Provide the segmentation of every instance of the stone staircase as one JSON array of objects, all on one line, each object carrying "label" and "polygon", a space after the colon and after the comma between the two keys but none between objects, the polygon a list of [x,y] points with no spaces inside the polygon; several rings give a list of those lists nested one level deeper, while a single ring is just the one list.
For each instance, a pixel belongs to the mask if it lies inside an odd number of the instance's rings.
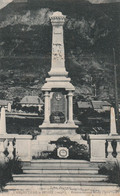
[{"label": "stone staircase", "polygon": [[13,176],[13,182],[9,182],[5,188],[5,190],[13,191],[16,190],[30,190],[35,188],[38,190],[42,189],[41,188],[50,186],[55,188],[56,186],[63,187],[69,187],[68,189],[72,187],[76,190],[81,190],[81,187],[83,192],[87,190],[91,191],[95,190],[97,191],[103,189],[101,188],[106,189],[106,187],[113,190],[114,188],[116,191],[117,185],[113,184],[107,182],[107,176],[98,174],[98,165],[95,163],[91,163],[87,161],[81,160],[33,160],[30,165],[28,165],[24,164],[23,169],[24,174],[14,175]]}]

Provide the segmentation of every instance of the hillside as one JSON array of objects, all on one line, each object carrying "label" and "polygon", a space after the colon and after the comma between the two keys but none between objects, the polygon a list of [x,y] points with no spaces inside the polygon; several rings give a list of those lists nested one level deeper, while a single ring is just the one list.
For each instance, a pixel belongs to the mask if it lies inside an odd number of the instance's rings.
[{"label": "hillside", "polygon": [[[11,99],[14,97],[22,97],[27,94],[41,94],[41,87],[47,75],[47,73],[50,69],[51,57],[51,44],[52,30],[49,17],[53,12],[58,10],[67,16],[66,22],[64,28],[64,36],[66,59],[66,66],[72,81],[76,88],[76,93],[86,99],[93,99],[96,85],[96,99],[106,99],[112,101],[114,98],[114,84],[113,79],[114,75],[113,70],[113,48],[115,48],[116,56],[117,72],[118,76],[120,75],[120,36],[120,3],[102,4],[98,4],[94,5],[87,1],[81,0],[70,1],[68,0],[56,0],[58,1],[50,0],[35,0],[28,3],[11,3],[0,11],[0,99],[3,98]],[[118,80],[119,98],[120,96],[120,76]]]}]

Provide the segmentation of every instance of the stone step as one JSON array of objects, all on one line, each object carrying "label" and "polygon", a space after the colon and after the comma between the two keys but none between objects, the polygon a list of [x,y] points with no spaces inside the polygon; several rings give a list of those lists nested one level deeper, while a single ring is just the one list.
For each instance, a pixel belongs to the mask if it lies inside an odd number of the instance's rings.
[{"label": "stone step", "polygon": [[33,168],[29,167],[31,168],[25,167],[27,168],[23,168],[23,172],[26,174],[54,174],[52,175],[57,174],[62,174],[60,173],[67,174],[98,174],[98,169],[90,168],[73,169],[39,169]]},{"label": "stone step", "polygon": [[72,181],[77,182],[91,182],[93,181],[98,182],[103,181],[107,181],[107,176],[99,175],[98,176],[94,175],[90,176],[80,175],[71,175],[73,176],[69,175],[65,176],[66,175],[62,176],[51,176],[53,175],[49,176],[48,175],[36,176],[28,176],[25,175],[21,176],[13,176],[13,180],[16,182],[41,182],[39,183],[47,181],[54,182],[74,182]]},{"label": "stone step", "polygon": [[[40,169],[48,169],[46,168],[51,169],[58,169],[56,168],[60,169],[58,168],[68,169],[66,168],[71,169],[75,169],[88,168],[98,168],[98,167],[87,165],[32,165],[29,167]],[[24,166],[23,168],[25,168]]]},{"label": "stone step", "polygon": [[11,175],[14,177],[12,178],[19,177],[48,177],[46,176],[53,177],[57,177],[55,176],[59,177],[57,176],[61,177],[59,176],[64,177],[64,176],[67,177],[71,177],[69,176],[74,177],[86,177],[84,178],[93,177],[107,177],[107,175],[95,174],[91,173],[93,174],[88,174],[84,173],[86,174],[82,174],[76,173],[77,174],[71,173],[50,173],[42,174],[44,173],[37,174],[39,173],[33,174],[29,173],[31,174],[15,174]]},{"label": "stone step", "polygon": [[52,168],[56,167],[55,168],[61,167],[70,168],[74,167],[74,168],[89,167],[95,167],[96,165],[87,161],[77,160],[60,160],[62,161],[58,160],[55,160],[55,162],[52,160],[48,160],[50,161],[46,160],[45,161],[43,160],[34,160],[36,161],[32,161],[31,164],[32,167],[38,167],[45,168],[47,167]]},{"label": "stone step", "polygon": [[84,167],[85,166],[81,167],[76,167],[68,166],[66,167],[62,166],[56,167],[58,166],[47,166],[49,167],[45,166],[44,167],[40,166],[39,167],[35,166],[37,167],[23,167],[23,170],[29,169],[32,170],[36,170],[34,169],[41,170],[78,170],[87,169],[91,169],[92,170],[93,169],[98,170],[98,168],[96,167],[86,167],[88,166]]},{"label": "stone step", "polygon": [[68,159],[70,160],[64,159],[57,159],[59,160],[55,159],[54,160],[52,159],[40,159],[38,160],[33,160],[32,159],[31,164],[38,164],[36,163],[41,164],[85,164],[86,163],[90,164],[90,162],[86,160],[74,160],[70,159],[72,160]]},{"label": "stone step", "polygon": [[47,164],[51,163],[55,164],[60,163],[71,163],[69,164],[74,163],[79,163],[77,164],[84,163],[91,163],[89,161],[85,160],[77,160],[73,159],[75,160],[71,159],[38,159],[36,160],[32,160],[31,163],[49,163]]},{"label": "stone step", "polygon": [[78,195],[83,194],[81,195],[88,193],[94,193],[93,196],[96,192],[97,194],[99,193],[101,194],[102,192],[102,195],[106,193],[118,193],[120,192],[120,188],[115,184],[105,184],[104,182],[104,185],[100,183],[96,185],[96,183],[90,185],[90,182],[89,184],[77,185],[74,184],[73,187],[71,184],[67,186],[63,184],[59,185],[49,186],[51,185],[14,185],[7,185],[5,188],[6,193],[8,190],[10,194],[13,195],[19,193],[17,194],[22,194],[26,195],[26,193],[32,195],[30,194],[48,195],[57,195],[58,193],[62,195],[72,195],[76,194]]},{"label": "stone step", "polygon": [[23,186],[23,185],[27,187],[31,188],[31,186],[54,186],[52,185],[59,186],[73,186],[71,185],[76,186],[94,186],[92,187],[97,186],[104,186],[108,187],[111,186],[109,187],[114,186],[112,187],[117,186],[119,185],[111,183],[105,182],[95,182],[97,181],[88,182],[68,181],[62,182],[58,181],[60,182],[52,181],[54,182],[48,181],[44,181],[42,182],[11,182],[7,183],[7,189],[9,185],[9,187],[12,187],[17,188],[17,186]]}]

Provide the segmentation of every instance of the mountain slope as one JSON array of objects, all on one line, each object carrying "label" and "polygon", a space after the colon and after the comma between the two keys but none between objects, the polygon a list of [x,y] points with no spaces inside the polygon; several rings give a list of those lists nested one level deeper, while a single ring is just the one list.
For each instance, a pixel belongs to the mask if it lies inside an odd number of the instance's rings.
[{"label": "mountain slope", "polygon": [[[114,99],[113,66],[113,48],[115,48],[116,54],[116,63],[119,64],[119,58],[120,40],[119,36],[120,32],[120,17],[119,13],[120,7],[120,3],[95,5],[83,0],[79,1],[50,1],[36,0],[28,3],[18,3],[20,4],[12,3],[10,4],[0,11],[0,87],[1,94],[0,98],[12,98],[17,96],[21,97],[34,91],[34,94],[39,94],[41,91],[41,87],[47,74],[50,69],[51,55],[52,30],[49,17],[54,11],[58,10],[67,16],[66,22],[64,28],[64,37],[66,57],[66,66],[73,83],[76,88],[76,93],[81,95],[86,99],[91,99],[94,95],[95,85],[97,89],[97,99],[106,99],[111,101]],[[120,73],[120,66],[117,66],[117,72],[119,76]],[[120,80],[118,76],[118,88],[120,86]]]}]

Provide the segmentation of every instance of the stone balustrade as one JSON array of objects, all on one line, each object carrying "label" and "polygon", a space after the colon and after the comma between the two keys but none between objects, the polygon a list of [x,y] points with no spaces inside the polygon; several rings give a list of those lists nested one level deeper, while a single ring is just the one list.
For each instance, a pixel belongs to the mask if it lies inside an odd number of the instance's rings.
[{"label": "stone balustrade", "polygon": [[[115,158],[120,159],[120,136],[118,139],[118,135],[117,137],[111,137],[107,139],[107,150],[106,148],[107,154],[107,159],[110,160],[114,159]],[[114,147],[112,146],[114,145]],[[114,144],[113,143],[114,141]]]},{"label": "stone balustrade", "polygon": [[28,135],[9,134],[5,134],[7,135],[0,135],[0,161],[2,162],[4,162],[8,159],[13,159],[15,155],[16,156],[18,157],[22,160],[20,161],[29,162],[30,162],[32,158],[31,153],[31,142],[32,136]]},{"label": "stone balustrade", "polygon": [[105,134],[103,135],[89,135],[89,141],[90,157],[90,161],[93,162],[106,162],[107,160],[111,161],[115,159],[115,158],[120,160],[120,136],[118,135],[109,135]]},{"label": "stone balustrade", "polygon": [[14,139],[9,141],[7,140],[9,139],[3,139],[5,140],[1,140],[0,143],[0,162],[5,162],[9,159],[13,159],[14,157],[14,144],[13,143]]}]

